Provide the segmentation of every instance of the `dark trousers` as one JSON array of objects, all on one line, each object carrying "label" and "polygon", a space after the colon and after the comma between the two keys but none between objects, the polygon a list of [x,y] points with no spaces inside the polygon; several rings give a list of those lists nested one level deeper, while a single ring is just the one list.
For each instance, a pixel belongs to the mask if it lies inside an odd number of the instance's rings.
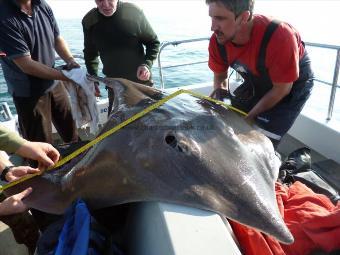
[{"label": "dark trousers", "polygon": [[68,143],[69,142],[78,141],[78,136],[75,122],[72,117],[71,108],[69,101],[67,92],[61,80],[51,91],[39,97],[12,97],[17,111],[20,129],[24,138],[31,141],[36,141],[52,143],[52,122],[64,142]]},{"label": "dark trousers", "polygon": [[[39,230],[31,214],[28,211],[20,213],[4,216],[0,216],[0,220],[6,224],[11,228],[13,235],[15,239],[18,244],[23,244],[27,246],[29,254],[33,254],[39,237]],[[7,250],[9,246],[3,245],[6,247],[2,247],[2,254],[14,254],[9,250]],[[0,194],[0,203],[6,198],[4,194]]]}]

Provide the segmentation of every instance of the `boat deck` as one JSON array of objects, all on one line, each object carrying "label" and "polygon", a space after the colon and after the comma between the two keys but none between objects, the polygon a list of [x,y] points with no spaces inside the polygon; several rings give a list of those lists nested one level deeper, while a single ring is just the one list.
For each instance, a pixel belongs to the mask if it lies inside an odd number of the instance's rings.
[{"label": "boat deck", "polygon": [[7,225],[6,225],[0,221],[0,246],[2,247],[0,250],[0,255],[15,255],[28,255],[28,251],[25,245],[21,245],[17,244],[10,229],[9,229]]}]

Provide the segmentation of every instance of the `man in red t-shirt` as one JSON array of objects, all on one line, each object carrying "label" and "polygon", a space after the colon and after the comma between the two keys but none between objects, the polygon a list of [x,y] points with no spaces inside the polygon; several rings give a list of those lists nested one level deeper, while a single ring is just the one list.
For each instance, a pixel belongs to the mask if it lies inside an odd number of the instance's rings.
[{"label": "man in red t-shirt", "polygon": [[232,105],[248,113],[246,120],[255,121],[265,135],[271,139],[276,148],[282,137],[290,128],[301,111],[306,101],[309,97],[313,86],[313,74],[308,56],[299,34],[293,27],[286,23],[277,21],[262,15],[253,15],[253,0],[205,0],[209,7],[209,12],[212,22],[211,29],[214,33],[211,37],[209,47],[209,67],[214,73],[214,91],[211,96],[218,97],[225,88],[229,86],[227,79],[229,66],[241,75],[243,79],[242,85],[237,89],[229,91]]}]

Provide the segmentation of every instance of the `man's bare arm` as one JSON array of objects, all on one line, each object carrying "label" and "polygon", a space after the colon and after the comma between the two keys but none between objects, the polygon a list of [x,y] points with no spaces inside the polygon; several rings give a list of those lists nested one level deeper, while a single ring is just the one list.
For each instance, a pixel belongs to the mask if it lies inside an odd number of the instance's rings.
[{"label": "man's bare arm", "polygon": [[69,69],[80,67],[80,65],[76,62],[71,53],[65,40],[60,36],[58,36],[55,41],[55,50],[60,57],[66,62],[68,70]]},{"label": "man's bare arm", "polygon": [[13,58],[13,62],[26,74],[49,80],[63,80],[67,81],[69,79],[63,75],[60,71],[53,68],[47,66],[32,59],[30,55],[28,56],[19,57],[14,59]]},{"label": "man's bare arm", "polygon": [[[210,95],[210,97],[219,100],[223,100],[223,96],[222,95],[227,93],[227,89],[226,91],[228,81],[226,80],[228,75],[228,71],[227,71],[223,73],[214,73],[213,84],[213,90]],[[225,91],[222,93],[220,92]]]},{"label": "man's bare arm", "polygon": [[214,73],[213,83],[214,87],[214,90],[218,88],[221,88],[226,89],[227,85],[227,80],[226,80],[228,76],[228,71],[221,73]]}]

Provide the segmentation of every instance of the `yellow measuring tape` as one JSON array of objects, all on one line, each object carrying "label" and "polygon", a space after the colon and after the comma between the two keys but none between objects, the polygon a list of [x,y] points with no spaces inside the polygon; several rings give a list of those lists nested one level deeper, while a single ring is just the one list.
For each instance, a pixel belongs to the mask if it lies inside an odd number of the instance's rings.
[{"label": "yellow measuring tape", "polygon": [[[104,133],[75,151],[63,158],[59,161],[51,168],[47,169],[48,171],[61,166],[77,156],[90,148],[97,143],[101,141],[110,135],[147,114],[157,108],[164,104],[168,101],[179,95],[184,93],[193,95],[193,96],[213,102],[219,105],[222,105],[228,108],[245,116],[248,114],[232,106],[218,100],[213,99],[207,96],[202,95],[191,91],[182,89],[177,91],[166,97],[162,99],[138,113]],[[43,173],[39,172],[39,173],[28,175],[15,181],[9,183],[3,186],[0,186],[0,193],[7,189],[25,181]]]}]

